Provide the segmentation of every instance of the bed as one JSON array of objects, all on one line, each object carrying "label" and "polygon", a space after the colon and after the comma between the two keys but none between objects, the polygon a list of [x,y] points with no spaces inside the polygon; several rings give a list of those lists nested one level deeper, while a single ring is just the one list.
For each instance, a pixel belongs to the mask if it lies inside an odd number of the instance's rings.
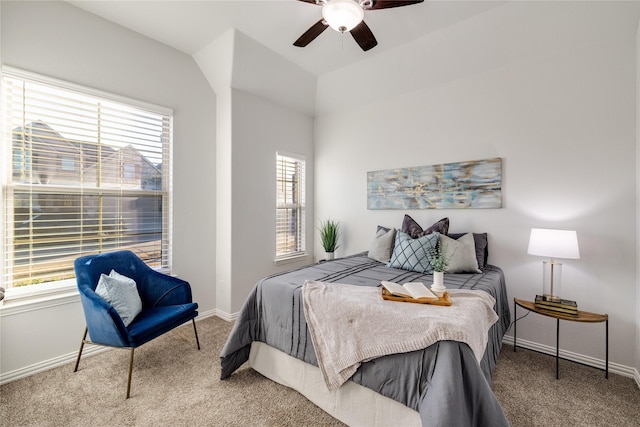
[{"label": "bed", "polygon": [[386,426],[390,425],[417,426],[508,426],[508,422],[490,387],[492,373],[495,368],[504,335],[510,323],[510,319],[504,274],[500,268],[489,264],[475,273],[444,274],[447,289],[469,289],[485,291],[495,299],[494,309],[499,319],[489,329],[486,348],[479,364],[469,345],[454,341],[440,341],[426,348],[406,353],[388,355],[363,363],[349,380],[336,391],[329,391],[323,381],[305,317],[301,296],[303,284],[308,280],[342,284],[378,287],[382,280],[404,283],[413,281],[432,282],[433,275],[390,267],[364,253],[359,254],[273,275],[259,281],[245,301],[221,354],[221,379],[230,378],[233,372],[249,360],[250,366],[267,377],[298,391],[331,415],[351,426]]}]

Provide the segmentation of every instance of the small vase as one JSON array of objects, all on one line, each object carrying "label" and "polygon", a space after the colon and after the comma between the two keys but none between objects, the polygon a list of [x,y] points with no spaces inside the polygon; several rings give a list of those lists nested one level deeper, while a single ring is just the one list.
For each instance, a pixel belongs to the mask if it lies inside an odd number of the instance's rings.
[{"label": "small vase", "polygon": [[435,272],[434,270],[433,275],[433,283],[431,287],[431,289],[438,297],[442,297],[445,291],[446,291],[446,287],[444,285],[444,272]]},{"label": "small vase", "polygon": [[326,261],[333,260],[334,258],[334,252],[326,252],[325,255],[325,259]]}]

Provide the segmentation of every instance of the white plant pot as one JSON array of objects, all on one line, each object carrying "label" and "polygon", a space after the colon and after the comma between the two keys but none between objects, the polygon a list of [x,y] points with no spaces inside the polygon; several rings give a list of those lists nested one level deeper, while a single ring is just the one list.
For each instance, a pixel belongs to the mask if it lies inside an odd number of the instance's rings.
[{"label": "white plant pot", "polygon": [[446,291],[446,287],[444,285],[444,272],[433,272],[433,283],[431,287],[431,290],[439,297],[441,297],[444,293]]},{"label": "white plant pot", "polygon": [[335,256],[334,252],[325,252],[325,259],[326,261],[333,260]]}]

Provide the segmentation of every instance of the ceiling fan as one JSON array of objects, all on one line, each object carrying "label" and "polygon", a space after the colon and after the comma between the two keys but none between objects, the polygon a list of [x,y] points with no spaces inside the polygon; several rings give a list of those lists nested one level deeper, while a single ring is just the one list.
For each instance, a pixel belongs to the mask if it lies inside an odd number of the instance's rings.
[{"label": "ceiling fan", "polygon": [[294,42],[294,46],[305,47],[317,37],[329,26],[342,34],[349,31],[360,47],[366,52],[377,45],[377,41],[372,32],[363,19],[365,10],[376,10],[410,5],[423,2],[425,0],[297,0],[304,2],[322,6],[322,14],[323,18],[317,22],[312,26]]}]

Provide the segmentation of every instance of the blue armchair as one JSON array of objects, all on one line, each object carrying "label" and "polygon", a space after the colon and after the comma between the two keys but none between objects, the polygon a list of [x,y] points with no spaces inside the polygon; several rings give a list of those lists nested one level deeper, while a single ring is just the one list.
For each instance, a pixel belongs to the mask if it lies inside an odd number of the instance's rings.
[{"label": "blue armchair", "polygon": [[[126,399],[130,396],[131,381],[134,353],[134,349],[188,321],[192,320],[198,351],[200,347],[195,321],[198,305],[192,302],[191,286],[186,281],[157,272],[148,266],[131,251],[118,251],[81,257],[74,261],[75,274],[87,325],[83,336],[74,371],[77,372],[84,345],[91,344],[130,349],[130,357]],[[134,279],[142,304],[142,310],[127,327],[114,307],[98,295],[95,291],[102,273],[109,275],[112,269],[125,276]],[[91,339],[87,340],[87,331]]]}]

